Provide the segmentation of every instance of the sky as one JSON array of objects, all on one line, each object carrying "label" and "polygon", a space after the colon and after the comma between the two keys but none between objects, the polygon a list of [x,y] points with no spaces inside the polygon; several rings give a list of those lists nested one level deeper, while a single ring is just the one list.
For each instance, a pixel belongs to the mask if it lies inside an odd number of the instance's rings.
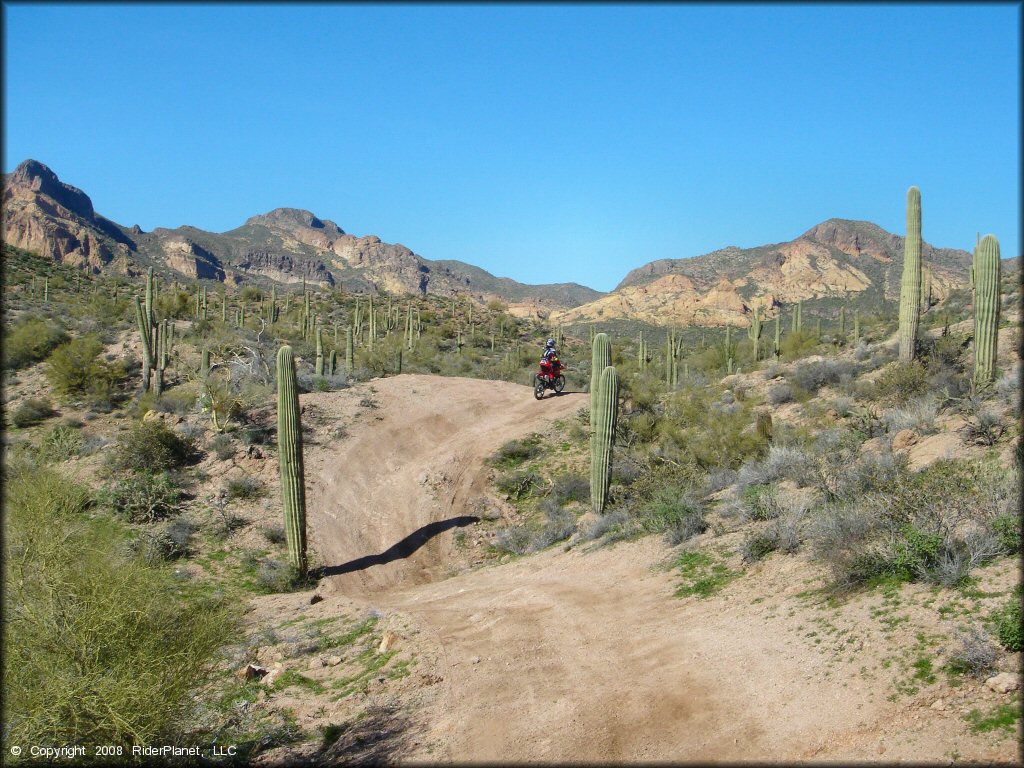
[{"label": "sky", "polygon": [[576,282],[607,292],[630,271],[654,259],[691,257],[730,245],[745,247],[788,241],[829,217],[867,220],[903,235],[907,188],[921,187],[923,239],[936,246],[973,249],[976,233],[997,235],[1003,258],[1020,255],[1020,4],[732,5],[391,5],[3,4],[4,172],[33,157],[91,196],[97,212],[121,224],[150,228],[190,225],[221,233],[276,207],[304,208],[352,233],[403,244],[427,259],[457,259],[526,283]]}]

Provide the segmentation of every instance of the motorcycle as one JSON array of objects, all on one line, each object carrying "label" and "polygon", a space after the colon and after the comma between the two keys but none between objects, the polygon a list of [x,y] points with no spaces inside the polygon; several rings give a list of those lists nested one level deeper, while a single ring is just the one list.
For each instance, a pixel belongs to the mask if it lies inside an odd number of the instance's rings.
[{"label": "motorcycle", "polygon": [[544,397],[545,390],[551,389],[557,394],[561,393],[565,385],[565,378],[562,374],[563,367],[557,357],[553,357],[549,360],[541,359],[540,364],[540,371],[536,373],[534,381],[534,397],[539,400]]}]

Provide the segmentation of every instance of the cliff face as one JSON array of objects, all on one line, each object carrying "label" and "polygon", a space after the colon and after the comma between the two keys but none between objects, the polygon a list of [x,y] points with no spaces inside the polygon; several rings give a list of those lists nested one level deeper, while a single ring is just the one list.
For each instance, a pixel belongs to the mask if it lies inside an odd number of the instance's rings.
[{"label": "cliff face", "polygon": [[3,229],[5,242],[40,254],[57,261],[88,269],[94,272],[121,263],[134,248],[134,242],[121,232],[117,226],[95,213],[92,202],[83,191],[60,181],[50,169],[35,161],[29,160],[20,164],[12,173],[5,176],[3,195]]}]

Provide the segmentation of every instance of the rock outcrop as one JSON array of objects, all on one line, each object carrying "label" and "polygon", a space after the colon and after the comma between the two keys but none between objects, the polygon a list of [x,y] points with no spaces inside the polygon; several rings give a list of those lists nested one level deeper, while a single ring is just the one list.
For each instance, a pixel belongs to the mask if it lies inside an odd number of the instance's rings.
[{"label": "rock outcrop", "polygon": [[34,160],[27,160],[5,177],[3,196],[3,230],[5,243],[38,253],[53,260],[97,272],[121,259],[134,249],[134,242],[121,232],[117,226],[95,213],[91,199],[82,190],[64,183],[46,166]]}]

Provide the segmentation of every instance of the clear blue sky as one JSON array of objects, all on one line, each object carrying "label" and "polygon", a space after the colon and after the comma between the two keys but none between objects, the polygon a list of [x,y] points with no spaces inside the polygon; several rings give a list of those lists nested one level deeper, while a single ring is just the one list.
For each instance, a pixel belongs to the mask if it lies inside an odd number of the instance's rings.
[{"label": "clear blue sky", "polygon": [[456,258],[527,283],[573,281],[608,291],[631,269],[654,259],[698,255],[728,245],[751,246],[788,240],[828,217],[866,219],[902,235],[906,188],[921,187],[924,239],[938,246],[972,248],[977,230],[999,237],[1004,258],[1020,254],[1020,5],[714,5],[586,6],[190,5],[4,5],[5,172],[30,156],[50,166],[63,180],[87,191],[99,212],[122,224],[232,230],[251,215],[282,206],[307,208],[354,234],[376,234],[431,259]]}]

